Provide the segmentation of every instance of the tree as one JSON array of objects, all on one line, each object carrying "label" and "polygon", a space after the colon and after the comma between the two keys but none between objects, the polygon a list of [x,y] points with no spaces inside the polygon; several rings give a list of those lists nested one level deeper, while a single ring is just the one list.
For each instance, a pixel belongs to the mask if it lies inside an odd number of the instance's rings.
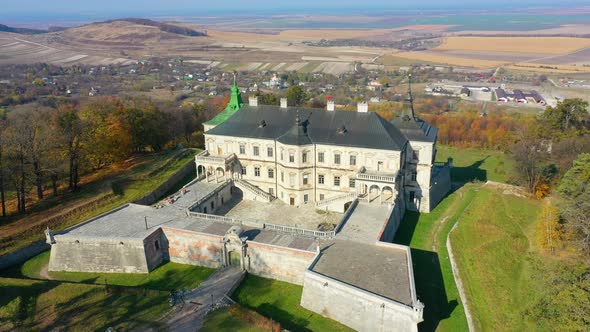
[{"label": "tree", "polygon": [[541,213],[539,215],[537,223],[537,236],[539,244],[542,248],[548,251],[553,252],[561,240],[562,232],[562,226],[560,222],[559,212],[557,208],[553,206],[550,202],[546,202],[542,209]]},{"label": "tree", "polygon": [[4,161],[3,159],[4,157],[3,150],[4,152],[5,140],[4,134],[6,127],[6,113],[4,109],[0,108],[0,201],[2,212],[2,217],[6,217],[7,213],[6,211],[5,188],[5,182],[4,178],[5,174]]},{"label": "tree", "polygon": [[301,87],[297,85],[289,88],[287,92],[286,96],[288,100],[288,104],[292,106],[302,106],[307,99],[307,97],[305,93]]},{"label": "tree", "polygon": [[[68,186],[70,190],[74,191],[78,188],[82,141],[84,130],[84,125],[78,114],[78,111],[71,105],[63,105],[57,110],[56,117],[57,127],[60,131],[61,145],[68,161],[68,167],[69,179]],[[54,181],[54,194],[58,186]]]},{"label": "tree", "polygon": [[573,163],[573,167],[566,172],[558,187],[558,191],[569,198],[575,198],[583,193],[590,184],[590,153],[581,153]]},{"label": "tree", "polygon": [[550,106],[545,111],[543,114],[543,118],[548,124],[553,133],[557,132],[566,136],[571,135],[572,131],[579,131],[585,129],[587,118],[588,120],[588,102],[578,98],[574,99],[565,99],[564,101],[560,101],[555,108]]},{"label": "tree", "polygon": [[576,197],[571,197],[567,196],[564,204],[561,210],[562,214],[566,221],[566,226],[569,230],[578,246],[590,263],[590,185],[586,185],[583,189],[581,194]]}]

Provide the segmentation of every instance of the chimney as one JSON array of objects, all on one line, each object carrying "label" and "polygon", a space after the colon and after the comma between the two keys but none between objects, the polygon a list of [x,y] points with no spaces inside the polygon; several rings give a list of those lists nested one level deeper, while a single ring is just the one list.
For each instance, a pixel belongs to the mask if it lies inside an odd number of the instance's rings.
[{"label": "chimney", "polygon": [[281,98],[280,101],[280,108],[287,108],[287,98]]},{"label": "chimney", "polygon": [[361,102],[357,104],[357,111],[363,113],[369,112],[368,111],[368,103],[364,102]]},{"label": "chimney", "polygon": [[258,97],[256,96],[250,96],[249,99],[249,105],[252,106],[257,107],[258,105]]},{"label": "chimney", "polygon": [[329,100],[328,102],[327,100],[327,111],[334,111],[335,109],[335,104],[333,100]]}]

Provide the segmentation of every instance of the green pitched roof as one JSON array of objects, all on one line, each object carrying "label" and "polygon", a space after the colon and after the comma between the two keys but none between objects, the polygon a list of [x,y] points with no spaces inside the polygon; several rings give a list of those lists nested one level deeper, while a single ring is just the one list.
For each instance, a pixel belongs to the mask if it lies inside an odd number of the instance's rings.
[{"label": "green pitched roof", "polygon": [[234,83],[231,89],[231,98],[224,111],[223,111],[217,115],[212,119],[204,123],[210,125],[218,125],[224,122],[230,118],[244,105],[240,92],[239,88],[237,84],[234,79]]}]

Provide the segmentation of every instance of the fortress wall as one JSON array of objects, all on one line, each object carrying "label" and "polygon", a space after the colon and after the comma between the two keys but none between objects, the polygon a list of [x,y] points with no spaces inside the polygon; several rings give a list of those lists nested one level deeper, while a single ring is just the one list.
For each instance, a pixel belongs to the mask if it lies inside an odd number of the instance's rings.
[{"label": "fortress wall", "polygon": [[86,238],[80,239],[77,242],[71,239],[60,239],[56,236],[56,243],[52,245],[49,268],[50,271],[87,272],[116,273],[148,273],[149,269],[146,257],[143,240],[114,240]]},{"label": "fortress wall", "polygon": [[149,271],[153,270],[155,268],[161,264],[166,260],[168,260],[168,248],[166,240],[163,233],[161,229],[159,229],[144,239],[145,254]]},{"label": "fortress wall", "polygon": [[246,261],[246,266],[249,273],[259,276],[302,285],[305,271],[315,258],[318,253],[254,242],[249,241],[248,245]]},{"label": "fortress wall", "polygon": [[301,305],[306,308],[324,316],[340,322],[360,332],[385,331],[395,332],[399,331],[409,332],[418,331],[418,321],[415,319],[416,315],[412,308],[336,280],[308,270],[305,275]]},{"label": "fortress wall", "polygon": [[189,231],[168,228],[164,227],[163,231],[168,249],[169,257],[170,261],[178,263],[216,268],[222,267],[222,257],[223,253],[222,244],[222,236],[211,235]]}]

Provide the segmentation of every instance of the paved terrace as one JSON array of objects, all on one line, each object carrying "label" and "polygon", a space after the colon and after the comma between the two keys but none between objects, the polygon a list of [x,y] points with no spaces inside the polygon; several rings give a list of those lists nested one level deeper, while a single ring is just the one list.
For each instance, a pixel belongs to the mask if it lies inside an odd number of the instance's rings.
[{"label": "paved terrace", "polygon": [[373,244],[379,240],[379,235],[389,216],[389,207],[386,205],[382,205],[375,203],[358,202],[359,203],[341,230],[337,235],[336,238],[342,240],[347,240],[369,244]]},{"label": "paved terrace", "polygon": [[[224,184],[210,184],[199,182],[187,187],[187,194],[180,196],[176,195],[177,199],[172,203],[159,208],[134,204],[125,205],[90,220],[64,233],[56,235],[56,237],[107,239],[131,239],[142,240],[155,231],[162,227],[191,231],[220,236],[224,236],[232,225],[228,223],[206,220],[196,217],[186,215],[185,208]],[[317,245],[314,239],[275,231],[257,229],[252,227],[243,226],[244,234],[251,241],[303,250],[315,251]],[[146,217],[148,226],[146,230]]]},{"label": "paved terrace", "polygon": [[385,247],[349,241],[336,240],[329,243],[325,246],[319,259],[313,267],[313,271],[331,278],[409,306],[413,305],[412,297],[407,254],[406,250],[389,247]]},{"label": "paved terrace", "polygon": [[318,226],[323,223],[338,225],[344,215],[340,213],[320,211],[316,209],[314,204],[305,204],[299,207],[287,205],[279,200],[276,200],[270,203],[246,200],[242,200],[240,196],[235,196],[230,202],[216,212],[216,214],[232,218],[243,220],[259,221],[274,224],[307,229],[312,230],[318,230]]}]

